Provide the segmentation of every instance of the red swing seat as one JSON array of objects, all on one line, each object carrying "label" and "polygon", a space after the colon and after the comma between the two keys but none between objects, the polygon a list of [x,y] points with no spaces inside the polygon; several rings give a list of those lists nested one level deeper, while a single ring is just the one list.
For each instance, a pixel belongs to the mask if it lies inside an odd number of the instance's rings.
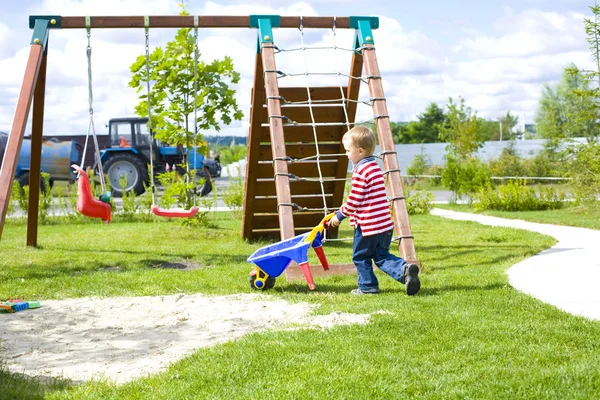
[{"label": "red swing seat", "polygon": [[161,209],[156,205],[151,205],[151,212],[158,216],[164,217],[183,218],[187,218],[192,217],[197,214],[199,208],[196,206],[191,207],[189,210],[167,210]]},{"label": "red swing seat", "polygon": [[111,208],[109,204],[100,201],[93,198],[89,179],[85,171],[77,165],[70,166],[79,173],[78,184],[78,189],[77,210],[83,215],[94,218],[100,218],[108,224],[111,218]]}]

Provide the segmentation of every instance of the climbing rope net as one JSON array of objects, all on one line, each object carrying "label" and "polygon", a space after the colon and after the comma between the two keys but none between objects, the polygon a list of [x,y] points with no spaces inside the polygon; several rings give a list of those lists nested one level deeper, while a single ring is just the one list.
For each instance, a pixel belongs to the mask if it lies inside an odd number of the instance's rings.
[{"label": "climbing rope net", "polygon": [[[335,17],[331,31],[331,45],[307,45],[306,35],[301,16],[299,29],[300,37],[300,43],[299,47],[283,48],[273,45],[274,53],[277,58],[277,66],[283,54],[301,54],[302,62],[286,63],[284,59],[283,65],[303,65],[303,71],[264,70],[264,73],[276,73],[278,82],[297,81],[303,77],[303,86],[306,87],[307,100],[297,101],[289,101],[282,96],[276,97],[282,105],[282,115],[271,115],[270,118],[281,118],[284,127],[297,126],[304,126],[311,127],[315,145],[316,155],[300,158],[294,158],[287,156],[283,158],[273,158],[273,166],[277,160],[285,160],[288,164],[315,161],[319,177],[304,177],[289,173],[275,173],[275,177],[279,175],[287,176],[291,180],[314,181],[319,182],[321,190],[320,196],[323,206],[318,208],[304,207],[296,203],[286,204],[279,203],[276,207],[285,206],[291,206],[294,211],[323,211],[325,216],[338,209],[341,205],[332,207],[328,206],[325,186],[325,182],[344,181],[351,181],[350,177],[338,178],[325,176],[322,170],[322,162],[331,162],[347,154],[343,153],[332,154],[321,152],[316,128],[323,127],[344,127],[346,133],[353,125],[375,124],[378,118],[387,118],[387,115],[372,115],[372,107],[374,101],[385,101],[385,97],[369,97],[361,96],[357,99],[348,98],[341,80],[358,80],[362,84],[368,85],[370,79],[381,79],[381,77],[372,75],[360,76],[352,76],[340,71],[339,63],[340,53],[344,52],[350,56],[362,48],[346,48],[338,46],[338,37]],[[313,99],[311,95],[310,78],[316,78],[322,83],[330,82],[333,78],[341,96],[329,99]],[[323,51],[333,52],[333,61],[334,71],[309,71],[309,53]],[[344,120],[336,122],[317,122],[314,111],[318,107],[342,107]],[[291,107],[308,107],[310,115],[310,122],[298,122],[293,120],[285,115],[285,109]],[[357,108],[357,115],[371,115],[368,119],[350,121],[348,107],[349,103],[355,103]],[[387,154],[396,157],[396,151],[382,151],[374,155],[380,159]],[[353,238],[328,239],[326,231],[324,241],[341,240],[353,240]],[[359,113],[359,106],[369,106],[368,112]],[[323,67],[322,57],[312,64]],[[399,198],[388,198],[388,202],[401,199]],[[269,127],[269,123],[264,123],[260,126]],[[384,176],[392,171],[383,171]],[[274,97],[267,97],[267,101]]]}]

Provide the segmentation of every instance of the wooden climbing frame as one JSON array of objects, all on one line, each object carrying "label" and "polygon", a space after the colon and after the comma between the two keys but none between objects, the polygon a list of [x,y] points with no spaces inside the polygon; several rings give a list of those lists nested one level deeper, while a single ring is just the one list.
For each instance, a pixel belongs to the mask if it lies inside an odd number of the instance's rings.
[{"label": "wooden climbing frame", "polygon": [[[310,209],[324,207],[323,196],[328,210],[333,210],[342,205],[348,166],[341,140],[344,133],[355,121],[361,78],[364,69],[368,84],[392,205],[394,221],[400,242],[400,254],[409,262],[417,262],[399,170],[371,30],[379,27],[377,17],[231,16],[198,16],[198,28],[256,28],[258,33],[258,40],[251,108],[242,234],[246,238],[270,237],[283,240],[310,230],[323,218],[323,212],[294,212],[294,204]],[[33,30],[30,52],[3,163],[0,169],[0,239],[2,234],[17,162],[32,101],[33,105],[30,182],[39,182],[43,125],[48,33],[54,29],[84,29],[131,28],[144,29],[147,17],[151,28],[194,28],[194,16],[30,16],[30,26]],[[278,87],[272,27],[285,28],[355,29],[356,34],[348,84],[343,87]],[[32,191],[29,199],[27,245],[37,246],[38,206],[37,191]],[[321,155],[336,155],[323,160],[310,160],[289,164],[287,157],[296,159],[315,156],[317,143]],[[355,270],[352,264],[330,265],[330,273],[349,273]],[[306,102],[310,99],[320,101],[319,106],[312,107],[312,117],[309,107],[290,105],[291,102]],[[302,277],[297,268],[289,267],[286,271],[288,279]],[[314,274],[323,274],[322,268],[315,268]],[[288,124],[283,116],[299,124]],[[311,123],[316,124],[316,138]],[[314,179],[304,180],[293,177]]]}]

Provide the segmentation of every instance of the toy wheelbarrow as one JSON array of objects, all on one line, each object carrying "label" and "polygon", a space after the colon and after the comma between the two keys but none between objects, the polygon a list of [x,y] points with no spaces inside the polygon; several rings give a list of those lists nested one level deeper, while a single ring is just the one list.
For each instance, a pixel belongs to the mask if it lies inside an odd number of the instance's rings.
[{"label": "toy wheelbarrow", "polygon": [[324,232],[327,223],[336,213],[331,213],[323,218],[319,224],[309,232],[279,242],[259,249],[252,254],[247,260],[248,263],[254,263],[258,266],[250,273],[250,287],[257,290],[264,290],[272,288],[275,282],[275,278],[282,274],[285,269],[290,265],[292,261],[296,262],[300,268],[302,272],[310,290],[314,290],[315,286],[308,262],[308,248],[312,247],[315,251],[324,269],[328,270],[329,266],[322,247],[322,243],[324,238]]}]

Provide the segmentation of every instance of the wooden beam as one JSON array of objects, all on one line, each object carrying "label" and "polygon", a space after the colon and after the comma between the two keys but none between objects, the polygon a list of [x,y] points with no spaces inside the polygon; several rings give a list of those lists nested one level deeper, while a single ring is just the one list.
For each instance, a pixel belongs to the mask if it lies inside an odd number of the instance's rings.
[{"label": "wooden beam", "polygon": [[[282,112],[284,116],[297,123],[310,123],[314,121],[323,122],[344,122],[345,120],[342,103],[334,105],[313,105],[312,110],[312,116],[310,107],[307,105],[282,105]],[[263,107],[261,119],[266,119],[267,115],[267,111],[266,107]]]},{"label": "wooden beam", "polygon": [[373,111],[374,115],[377,119],[377,131],[381,151],[392,151],[383,157],[384,170],[389,171],[387,175],[390,197],[397,200],[392,200],[393,215],[397,233],[401,237],[399,247],[403,258],[410,263],[418,263],[416,256],[408,215],[407,206],[403,191],[401,173],[399,167],[391,132],[390,122],[383,89],[374,46],[371,44],[364,44],[362,49],[365,66],[366,74],[372,77],[368,81],[369,92],[371,97],[381,99],[373,101]]},{"label": "wooden beam", "polygon": [[[323,212],[315,211],[309,211],[305,212],[298,212],[293,214],[294,225],[297,229],[302,228],[306,228],[309,230],[318,225],[323,218]],[[279,228],[278,215],[276,214],[259,214],[255,216],[256,226],[260,229],[275,229]]]},{"label": "wooden beam", "polygon": [[36,247],[37,243],[38,224],[39,216],[40,176],[41,167],[42,147],[43,128],[45,93],[46,81],[47,53],[42,56],[37,81],[34,92],[32,122],[32,130],[30,159],[29,182],[29,201],[27,217],[27,246]]},{"label": "wooden beam", "polygon": [[[323,195],[314,195],[296,196],[292,195],[292,202],[301,207],[313,209],[324,208]],[[253,212],[258,213],[277,213],[277,200],[273,197],[257,197],[254,202]],[[325,203],[328,208],[333,208],[332,196],[329,194],[325,194]]]},{"label": "wooden beam", "polygon": [[[305,195],[321,193],[321,184],[317,181],[290,181],[290,186],[291,192],[295,195]],[[262,196],[276,196],[276,191],[274,181],[273,179],[266,179],[264,180],[260,180],[256,182],[256,194]],[[323,185],[326,193],[330,193],[333,191],[334,183],[332,182],[324,182]]]},{"label": "wooden beam", "polygon": [[291,102],[308,102],[308,92],[312,101],[327,101],[327,103],[320,103],[323,104],[343,104],[342,95],[342,90],[345,94],[347,89],[345,86],[341,88],[338,86],[316,87],[310,87],[307,93],[306,87],[287,87],[283,86],[279,88],[280,90],[280,94],[286,101],[284,104]]},{"label": "wooden beam", "polygon": [[2,214],[0,216],[0,239],[2,235],[12,187],[17,166],[24,134],[27,123],[29,112],[41,62],[43,49],[41,45],[31,45],[24,76],[19,95],[12,125],[5,152],[4,160],[0,169],[0,209]]},{"label": "wooden beam", "polygon": [[[99,28],[144,28],[144,16],[92,16],[90,19],[90,27],[94,29]],[[320,16],[280,16],[280,28],[299,28],[302,20],[302,28],[332,28],[334,23],[334,17]],[[250,16],[198,16],[198,26],[201,28],[250,28]],[[149,23],[151,28],[194,28],[194,16],[149,16]],[[61,29],[79,29],[86,28],[85,16],[61,16]],[[336,28],[345,29],[350,29],[349,17],[335,17],[335,24]]]},{"label": "wooden beam", "polygon": [[[299,159],[316,156],[318,146],[313,143],[303,143],[301,144],[286,144],[286,154],[293,159]],[[319,143],[318,148],[319,154],[322,155],[322,160],[329,160],[337,162],[340,160],[335,155],[344,153],[339,153],[339,143]],[[259,161],[269,161],[273,160],[273,157],[270,144],[261,144],[259,148]],[[343,157],[347,158],[345,155]]]},{"label": "wooden beam", "polygon": [[[322,160],[320,162],[310,161],[292,163],[287,166],[288,173],[294,175],[299,179],[308,178],[317,180],[320,177],[319,170],[323,178],[334,178],[337,168],[338,163],[334,160],[330,160],[326,161]],[[259,163],[257,167],[257,178],[262,179],[273,178],[275,174],[272,163]],[[287,178],[290,180],[294,180],[294,178]],[[342,181],[342,185],[346,182]],[[322,192],[320,189],[318,193]]]},{"label": "wooden beam", "polygon": [[269,123],[272,151],[274,158],[273,165],[274,171],[279,213],[279,223],[282,241],[294,237],[294,231],[291,202],[290,181],[288,175],[288,166],[285,160],[286,154],[282,119],[276,117],[281,115],[281,111],[275,61],[274,50],[273,46],[269,43],[262,43],[261,48],[262,62],[264,67],[264,71],[271,71],[264,74],[265,87],[265,91],[269,116]]},{"label": "wooden beam", "polygon": [[[299,126],[289,125],[284,127],[284,140],[288,143],[314,143],[314,131],[312,126]],[[337,142],[339,143],[345,131],[345,126],[316,126],[316,132],[318,143],[327,142]],[[260,142],[270,142],[270,134],[269,127],[261,127],[260,134]]]}]

